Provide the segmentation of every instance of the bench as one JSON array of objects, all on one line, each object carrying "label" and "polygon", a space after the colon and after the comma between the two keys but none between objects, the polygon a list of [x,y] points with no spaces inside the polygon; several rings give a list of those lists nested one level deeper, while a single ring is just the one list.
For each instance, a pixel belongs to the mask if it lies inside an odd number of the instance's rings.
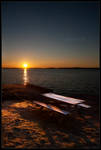
[{"label": "bench", "polygon": [[44,93],[43,96],[53,99],[59,101],[69,104],[74,105],[85,108],[90,108],[91,106],[84,104],[85,103],[82,103],[86,101],[74,98],[68,97],[67,97],[60,95],[52,93]]},{"label": "bench", "polygon": [[[66,105],[66,109],[70,110],[68,111],[64,110],[56,106],[52,106],[54,105],[48,103],[47,105],[47,102],[45,103],[37,101],[33,101],[34,103],[41,106],[54,111],[62,114],[65,115],[72,114],[70,113],[76,111],[76,113],[78,109],[82,107],[86,109],[92,107],[83,103],[85,101],[83,100],[77,99],[75,98],[67,97],[53,93],[43,93],[41,94],[43,97],[47,97],[54,101],[55,103],[55,99],[57,101],[61,101],[58,103],[63,103],[62,106],[63,104]],[[68,105],[70,106],[72,107],[68,107]],[[63,106],[62,108],[64,108]]]}]

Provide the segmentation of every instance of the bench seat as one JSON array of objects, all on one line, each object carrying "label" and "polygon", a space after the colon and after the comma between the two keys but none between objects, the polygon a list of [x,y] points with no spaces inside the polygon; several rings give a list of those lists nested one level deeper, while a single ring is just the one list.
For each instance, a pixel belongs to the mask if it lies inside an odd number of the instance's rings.
[{"label": "bench seat", "polygon": [[49,109],[60,113],[66,115],[70,114],[70,112],[65,111],[55,106],[46,104],[38,101],[33,101],[34,103]]},{"label": "bench seat", "polygon": [[79,106],[86,108],[91,108],[91,106],[81,103],[82,104],[76,104]]}]

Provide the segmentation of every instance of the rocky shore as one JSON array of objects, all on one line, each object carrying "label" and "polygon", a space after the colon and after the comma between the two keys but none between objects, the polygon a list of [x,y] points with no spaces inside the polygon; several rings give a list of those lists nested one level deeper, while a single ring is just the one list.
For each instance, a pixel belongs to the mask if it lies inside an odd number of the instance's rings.
[{"label": "rocky shore", "polygon": [[3,85],[2,88],[2,104],[1,102],[2,108],[1,119],[2,123],[1,134],[1,138],[2,148],[18,148],[37,149],[41,148],[42,149],[49,149],[53,148],[53,149],[57,148],[58,149],[62,148],[71,149],[92,149],[96,148],[99,149],[100,147],[100,135],[99,107],[99,102],[98,97],[93,97],[86,95],[87,96],[79,95],[74,95],[74,97],[82,98],[88,100],[88,104],[92,105],[92,110],[90,111],[82,111],[81,114],[76,114],[75,117],[71,114],[71,116],[68,116],[63,119],[62,115],[56,113],[45,108],[44,107],[41,111],[40,107],[33,103],[34,98],[36,100],[40,99],[40,97],[39,93],[48,92],[52,92],[52,90],[39,87],[32,85],[25,86],[23,85]]}]

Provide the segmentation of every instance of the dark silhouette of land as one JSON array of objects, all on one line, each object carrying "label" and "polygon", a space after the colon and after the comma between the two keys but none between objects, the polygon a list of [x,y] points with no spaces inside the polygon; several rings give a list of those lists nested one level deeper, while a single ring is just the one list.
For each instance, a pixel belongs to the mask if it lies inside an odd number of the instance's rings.
[{"label": "dark silhouette of land", "polygon": [[[94,68],[93,67],[91,68],[86,67],[88,68],[85,67],[69,67],[71,68],[65,67],[46,67],[44,68],[38,67],[34,68],[26,68],[29,69],[101,69],[99,68]],[[13,68],[9,67],[4,67],[1,69],[24,69],[22,68],[15,68],[11,67]]]}]

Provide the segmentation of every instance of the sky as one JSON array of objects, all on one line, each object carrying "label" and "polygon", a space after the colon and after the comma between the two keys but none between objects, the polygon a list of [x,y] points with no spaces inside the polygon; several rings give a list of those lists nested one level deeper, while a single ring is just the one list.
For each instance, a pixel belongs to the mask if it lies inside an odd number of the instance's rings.
[{"label": "sky", "polygon": [[99,67],[99,32],[100,28],[99,9],[100,5],[99,2],[95,2],[91,1],[87,2],[80,1],[76,2],[77,1],[51,2],[19,1],[20,2],[14,1],[5,1],[1,4],[2,38],[2,67],[22,67],[22,64],[27,63],[29,67],[33,68],[42,67],[40,68],[55,67]]}]

